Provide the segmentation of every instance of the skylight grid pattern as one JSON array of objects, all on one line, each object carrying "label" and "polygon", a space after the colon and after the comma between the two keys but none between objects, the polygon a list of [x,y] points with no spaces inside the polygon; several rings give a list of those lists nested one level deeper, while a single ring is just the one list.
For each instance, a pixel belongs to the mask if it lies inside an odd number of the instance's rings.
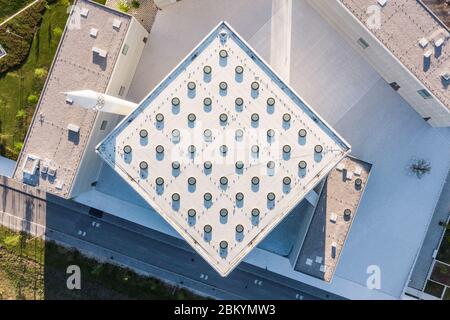
[{"label": "skylight grid pattern", "polygon": [[295,206],[349,151],[349,147],[309,108],[300,101],[246,45],[227,24],[221,23],[113,132],[98,147],[99,154],[138,192],[222,275],[228,274]]}]

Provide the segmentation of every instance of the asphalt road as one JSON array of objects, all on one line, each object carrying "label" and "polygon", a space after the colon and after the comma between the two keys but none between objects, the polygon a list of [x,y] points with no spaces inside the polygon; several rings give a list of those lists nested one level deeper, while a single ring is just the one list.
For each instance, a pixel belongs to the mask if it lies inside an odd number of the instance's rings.
[{"label": "asphalt road", "polygon": [[97,218],[88,214],[88,208],[69,201],[61,200],[50,196],[47,203],[46,218],[47,234],[48,238],[76,247],[82,251],[143,271],[152,275],[189,288],[195,291],[218,298],[239,299],[341,299],[339,297],[311,286],[297,282],[268,271],[243,263],[225,279],[220,276],[196,253],[183,241],[105,213],[102,218]]}]

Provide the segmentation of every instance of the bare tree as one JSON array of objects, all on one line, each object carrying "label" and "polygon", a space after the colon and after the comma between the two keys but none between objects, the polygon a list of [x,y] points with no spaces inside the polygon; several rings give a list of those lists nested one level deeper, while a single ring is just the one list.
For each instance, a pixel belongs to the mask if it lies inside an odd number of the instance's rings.
[{"label": "bare tree", "polygon": [[409,167],[410,172],[415,175],[418,177],[416,178],[422,179],[425,175],[430,173],[431,171],[431,163],[428,161],[424,159],[416,159],[411,162],[411,163]]}]

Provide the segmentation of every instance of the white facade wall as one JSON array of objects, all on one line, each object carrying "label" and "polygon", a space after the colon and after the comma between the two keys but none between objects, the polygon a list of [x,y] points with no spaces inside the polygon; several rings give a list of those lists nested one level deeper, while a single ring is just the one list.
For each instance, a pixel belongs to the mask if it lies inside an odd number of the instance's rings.
[{"label": "white facade wall", "polygon": [[[148,33],[144,27],[134,18],[132,18],[126,37],[123,43],[120,55],[117,60],[107,88],[105,94],[124,99],[126,96],[140,59],[143,50],[145,46],[144,38],[148,37]],[[96,181],[101,167],[102,161],[95,151],[95,148],[100,141],[104,139],[109,132],[117,125],[121,117],[115,114],[99,112],[94,123],[86,148],[70,191],[69,198],[73,198],[83,192],[87,191],[92,187],[91,184]],[[123,50],[125,46],[129,47],[125,55]],[[106,127],[102,129],[102,125],[106,120]]]},{"label": "white facade wall", "polygon": [[[424,99],[418,94],[418,90],[427,88],[377,39],[339,0],[305,0],[348,41],[354,49],[360,53],[369,64],[389,83],[396,82],[400,87],[398,92],[419,114],[422,118],[432,118],[427,122],[434,127],[450,127],[450,110],[446,107],[427,89],[427,90],[433,97],[429,99]],[[357,42],[361,37],[369,44],[369,48],[363,49]]]},{"label": "white facade wall", "polygon": [[[145,46],[143,39],[148,37],[148,33],[144,27],[134,18],[132,18],[127,35],[122,46],[122,52],[118,58],[106,91],[106,94],[124,99],[126,96],[137,67],[139,63],[142,52]],[[123,53],[126,46],[128,47],[126,54]],[[125,89],[120,93],[122,85]]]}]

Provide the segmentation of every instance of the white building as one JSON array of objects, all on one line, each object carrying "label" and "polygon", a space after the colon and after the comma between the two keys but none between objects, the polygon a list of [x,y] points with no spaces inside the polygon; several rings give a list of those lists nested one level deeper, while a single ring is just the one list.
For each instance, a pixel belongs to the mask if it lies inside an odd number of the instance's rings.
[{"label": "white building", "polygon": [[81,0],[73,7],[43,91],[21,152],[14,175],[17,180],[34,185],[64,198],[71,198],[91,188],[91,184],[96,181],[102,160],[95,154],[95,147],[117,123],[120,119],[116,114],[98,113],[80,107],[64,94],[67,91],[88,89],[118,97],[124,97],[127,93],[148,35],[147,31],[132,17],[92,2]]},{"label": "white building", "polygon": [[103,159],[116,171],[220,273],[225,276],[305,197],[350,150],[349,146],[272,71],[229,25],[221,22],[112,132],[97,148]]},{"label": "white building", "polygon": [[448,27],[438,20],[421,1],[411,0],[403,1],[343,0],[308,0],[309,4],[319,12],[373,67],[430,125],[437,127],[450,127],[450,97],[449,90],[450,68],[450,48],[448,44],[450,37],[450,33]]},{"label": "white building", "polygon": [[[407,59],[417,60],[424,52],[419,43],[425,32],[406,36],[415,55],[400,57],[377,37],[386,30],[394,40],[398,22],[392,21],[374,34],[358,20],[366,18],[361,14],[349,14],[351,6],[354,12],[365,12],[370,1],[342,1],[275,0],[243,1],[183,0],[178,2],[168,1],[162,5],[145,46],[137,37],[136,43],[143,46],[142,54],[136,52],[134,63],[142,55],[137,67],[132,67],[126,77],[112,78],[112,67],[86,63],[91,61],[92,47],[108,59],[121,55],[125,40],[110,43],[116,50],[92,42],[87,46],[72,46],[75,39],[91,32],[90,28],[82,32],[67,29],[38,108],[15,172],[15,178],[22,181],[24,169],[35,178],[28,181],[48,191],[80,202],[176,237],[184,236],[212,264],[219,260],[221,251],[201,248],[206,224],[214,231],[222,226],[219,221],[198,224],[192,237],[186,219],[163,219],[158,213],[169,215],[173,195],[177,193],[182,201],[188,195],[184,181],[194,176],[198,185],[203,177],[201,168],[178,184],[164,178],[165,187],[179,189],[176,193],[167,189],[167,208],[160,208],[153,192],[154,185],[135,183],[141,176],[140,162],[145,161],[149,169],[156,165],[151,158],[156,147],[161,144],[167,153],[172,133],[147,153],[143,153],[140,138],[125,145],[126,139],[139,136],[145,113],[150,126],[157,115],[150,112],[156,98],[147,94],[162,84],[164,80],[219,21],[227,20],[273,69],[286,84],[301,96],[303,104],[315,108],[312,112],[324,125],[311,131],[329,137],[332,126],[352,148],[352,155],[371,164],[349,158],[330,171],[338,159],[330,159],[319,178],[328,175],[328,180],[312,182],[307,189],[278,211],[285,219],[267,235],[277,222],[268,225],[268,230],[258,234],[268,237],[248,253],[245,249],[235,251],[232,261],[215,268],[225,275],[243,258],[245,262],[349,298],[364,299],[396,299],[402,296],[450,167],[450,132],[448,127],[448,91],[435,80],[440,70],[448,61],[446,39],[440,56],[432,59],[432,67],[422,74],[414,71]],[[134,20],[130,17],[84,0],[79,0],[79,5],[90,7],[89,12],[101,15],[98,37],[109,28],[111,19],[122,19],[122,40]],[[106,112],[110,108],[124,116],[138,105],[130,124],[123,122],[105,141],[104,147],[112,148],[111,137],[117,137],[121,148],[109,149],[109,162],[122,178],[95,154],[95,146],[114,129],[121,116]],[[424,157],[432,163],[431,174],[421,181],[409,175],[406,169],[412,158]],[[382,273],[381,288],[367,288],[367,271],[370,266],[378,266]],[[179,84],[179,99],[184,100],[189,76],[183,75],[172,80]],[[320,211],[320,202],[331,196],[346,201],[330,203],[333,209]],[[123,154],[126,145],[136,152],[128,169]],[[396,1],[388,1],[384,7],[373,1],[382,11],[395,10]],[[248,231],[250,226],[242,222],[233,224],[227,236],[235,232],[238,224]],[[322,5],[337,6],[323,16]],[[110,91],[106,91],[111,78],[119,83]],[[196,80],[196,88],[205,90],[201,77]],[[418,17],[428,26],[428,20],[420,9]],[[171,93],[161,93],[168,107]],[[327,227],[315,222],[315,217],[323,217]],[[351,220],[345,220],[344,211],[351,208]],[[56,168],[55,178],[49,177],[47,169]],[[334,19],[344,19],[349,25],[348,29],[343,26]],[[289,215],[285,213],[304,196],[302,200]],[[365,189],[355,188],[359,176]],[[232,80],[227,72],[225,81],[231,88]],[[196,76],[201,75],[204,69],[197,65]],[[279,85],[273,85],[264,90],[279,90]],[[344,176],[345,185],[334,183]],[[196,108],[196,120],[204,116]],[[167,129],[179,123],[165,122]],[[241,192],[246,200],[252,191]],[[79,135],[79,141],[70,138],[74,133]],[[435,45],[428,37],[428,49]],[[265,119],[262,112],[258,112],[260,121]],[[160,174],[170,175],[166,167]],[[196,217],[201,216],[200,209],[195,209]],[[389,65],[390,73],[385,71],[384,64]],[[312,244],[324,244],[320,250]],[[233,199],[240,192],[230,192]],[[211,123],[217,123],[218,112]],[[344,196],[335,190],[345,190]],[[190,204],[182,214],[192,209]],[[228,240],[227,245],[239,243]],[[171,121],[165,113],[163,119]],[[240,245],[249,244],[246,239]],[[218,67],[210,63],[213,70]]]}]

